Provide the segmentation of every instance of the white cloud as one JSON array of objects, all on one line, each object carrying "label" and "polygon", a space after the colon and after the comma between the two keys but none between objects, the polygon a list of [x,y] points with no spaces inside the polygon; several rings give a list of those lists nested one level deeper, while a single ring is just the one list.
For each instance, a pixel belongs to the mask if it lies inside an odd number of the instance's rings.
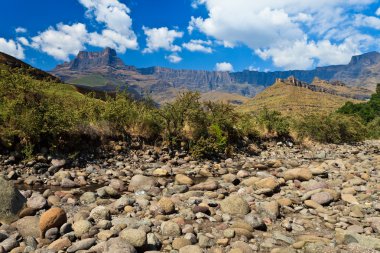
[{"label": "white cloud", "polygon": [[178,63],[182,61],[182,58],[175,53],[171,54],[171,55],[164,57],[172,63]]},{"label": "white cloud", "polygon": [[146,40],[147,47],[143,50],[143,53],[150,53],[163,49],[168,51],[177,52],[181,51],[181,47],[173,44],[176,39],[178,38],[182,38],[183,36],[183,32],[179,32],[175,30],[170,30],[166,27],[156,28],[151,28],[143,27],[144,32],[147,37]]},{"label": "white cloud", "polygon": [[88,39],[88,33],[84,24],[78,23],[71,25],[65,25],[61,23],[57,25],[57,28],[49,27],[47,30],[32,38],[31,46],[44,52],[52,56],[58,60],[69,60],[69,55],[77,54],[81,50],[85,49],[85,44]]},{"label": "white cloud", "polygon": [[100,23],[104,23],[107,28],[100,33],[92,33],[89,37],[90,39],[89,44],[95,46],[103,47],[108,46],[114,48],[119,52],[124,53],[128,49],[137,49],[138,45],[137,38],[132,28],[132,18],[129,16],[130,10],[125,4],[121,3],[117,0],[78,0],[82,5],[88,9],[86,13],[89,18],[95,17],[93,18]]},{"label": "white cloud", "polygon": [[138,45],[136,40],[131,40],[124,36],[112,30],[104,29],[101,34],[97,33],[90,33],[89,35],[89,39],[88,44],[93,45],[91,46],[105,47],[109,47],[114,49],[118,52],[123,53],[128,49],[134,49],[138,48]]},{"label": "white cloud", "polygon": [[28,40],[29,39],[27,39],[24,37],[18,37],[17,39],[22,45],[26,46],[30,46],[30,44]]},{"label": "white cloud", "polygon": [[231,72],[233,71],[233,67],[231,63],[225,62],[219,62],[221,63],[217,63],[215,69],[218,71],[224,71]]},{"label": "white cloud", "polygon": [[25,58],[23,46],[11,39],[7,40],[3,38],[0,38],[0,52],[6,53],[19,59],[23,59]]},{"label": "white cloud", "polygon": [[344,43],[337,45],[332,43],[328,40],[323,40],[316,42],[307,40],[307,37],[302,40],[299,40],[287,47],[276,47],[264,50],[257,49],[256,52],[262,59],[272,59],[275,65],[287,69],[305,69],[315,65],[321,66],[333,64],[333,65],[340,64],[347,64],[352,56],[360,53],[360,52],[355,42],[348,38]]},{"label": "white cloud", "polygon": [[380,8],[377,9],[375,14],[378,16],[380,16]]},{"label": "white cloud", "polygon": [[104,24],[106,28],[99,32],[88,32],[85,24],[79,23],[71,25],[60,23],[55,27],[50,27],[36,36],[31,38],[31,43],[23,37],[17,39],[24,45],[29,45],[44,52],[58,60],[69,60],[69,56],[77,54],[81,50],[85,49],[87,45],[102,47],[109,47],[114,48],[117,52],[124,53],[128,49],[138,49],[137,37],[132,29],[132,20],[129,15],[130,11],[126,5],[116,0],[78,0],[87,10],[86,14],[90,18],[94,18],[98,22]]},{"label": "white cloud", "polygon": [[[353,51],[360,53],[363,46],[359,44],[353,44],[348,41],[356,41],[355,36],[364,38],[363,44],[367,44],[376,38],[361,33],[355,26],[355,18],[353,18],[352,10],[360,10],[379,0],[302,0],[259,0],[255,1],[249,0],[194,0],[193,6],[204,5],[208,12],[208,17],[191,17],[188,28],[189,33],[197,30],[215,39],[218,43],[228,47],[235,47],[241,45],[246,45],[264,59],[271,59],[276,66],[287,68],[310,68],[316,65],[341,63],[352,56]],[[360,19],[361,26],[369,26],[375,29],[378,25],[376,17]],[[285,57],[285,53],[299,53],[295,56],[290,54]],[[308,57],[302,57],[301,50],[309,50],[302,53]]]},{"label": "white cloud", "polygon": [[15,30],[16,33],[26,33],[27,31],[27,29],[23,27],[17,27]]},{"label": "white cloud", "polygon": [[213,52],[212,48],[209,46],[213,43],[211,41],[195,40],[191,40],[190,42],[181,44],[183,45],[181,46],[192,52],[194,52],[199,51],[197,52],[211,53]]},{"label": "white cloud", "polygon": [[371,16],[361,15],[363,14],[359,14],[355,16],[355,25],[359,26],[368,27],[380,30],[380,18],[375,17]]}]

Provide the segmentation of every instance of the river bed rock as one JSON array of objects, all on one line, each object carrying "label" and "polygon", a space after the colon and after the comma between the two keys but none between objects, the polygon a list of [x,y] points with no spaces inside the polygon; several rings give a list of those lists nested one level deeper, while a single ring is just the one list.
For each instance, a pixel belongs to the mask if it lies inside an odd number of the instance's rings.
[{"label": "river bed rock", "polygon": [[[119,148],[97,156],[82,157],[77,160],[66,159],[64,164],[54,161],[49,156],[36,158],[34,162],[16,162],[8,163],[9,157],[0,155],[0,185],[8,191],[0,191],[0,200],[5,199],[6,207],[0,204],[0,252],[100,252],[116,253],[159,252],[186,253],[209,252],[215,253],[298,252],[343,252],[375,252],[380,250],[380,141],[368,141],[354,145],[328,145],[316,144],[310,147],[268,142],[260,148],[260,152],[253,155],[240,153],[226,159],[196,160],[183,151],[174,152],[168,149],[158,149],[144,144],[132,149]],[[128,144],[117,143],[122,148]]]}]

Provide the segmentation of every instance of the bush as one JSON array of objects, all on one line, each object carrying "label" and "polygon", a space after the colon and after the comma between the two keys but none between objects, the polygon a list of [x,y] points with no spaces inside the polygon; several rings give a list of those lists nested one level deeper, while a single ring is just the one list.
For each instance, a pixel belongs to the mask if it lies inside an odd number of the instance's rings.
[{"label": "bush", "polygon": [[305,117],[296,124],[296,130],[298,134],[301,139],[306,138],[306,137],[318,142],[327,143],[351,143],[360,141],[365,139],[367,135],[367,130],[365,126],[360,118],[356,116],[351,116],[335,113],[328,115],[310,115]]},{"label": "bush", "polygon": [[290,127],[290,123],[288,119],[284,117],[282,117],[280,112],[268,110],[269,109],[265,108],[264,109],[260,111],[256,117],[257,118],[257,122],[265,129],[270,136],[284,137],[288,137],[289,135]]},{"label": "bush", "polygon": [[376,117],[380,117],[380,84],[377,85],[376,93],[372,95],[369,101],[365,103],[363,103],[355,104],[351,102],[347,102],[343,107],[338,110],[339,113],[350,115],[356,115],[360,117],[366,122],[370,122],[376,118]]},{"label": "bush", "polygon": [[380,139],[380,117],[376,117],[375,119],[370,122],[367,126],[368,130],[368,134],[370,138],[379,139]]}]

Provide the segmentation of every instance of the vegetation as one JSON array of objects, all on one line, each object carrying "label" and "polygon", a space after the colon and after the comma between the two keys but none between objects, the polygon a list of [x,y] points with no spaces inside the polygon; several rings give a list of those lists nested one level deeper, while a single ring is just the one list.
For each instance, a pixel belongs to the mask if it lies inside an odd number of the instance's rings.
[{"label": "vegetation", "polygon": [[380,117],[379,113],[380,87],[368,103],[358,104],[348,103],[336,112],[328,115],[311,115],[300,118],[284,117],[278,112],[265,108],[254,113],[239,113],[229,104],[202,101],[199,93],[189,92],[182,93],[172,102],[158,108],[148,101],[136,101],[123,93],[98,99],[93,94],[83,95],[72,86],[45,80],[38,80],[24,73],[1,69],[0,74],[0,144],[8,149],[21,151],[27,157],[44,147],[52,151],[74,152],[81,148],[91,151],[106,140],[137,137],[152,143],[160,143],[176,148],[186,149],[195,157],[213,157],[223,154],[229,154],[233,149],[257,140],[268,138],[289,138],[295,134],[299,140],[306,138],[321,142],[333,143],[356,142],[369,137],[380,138]]}]

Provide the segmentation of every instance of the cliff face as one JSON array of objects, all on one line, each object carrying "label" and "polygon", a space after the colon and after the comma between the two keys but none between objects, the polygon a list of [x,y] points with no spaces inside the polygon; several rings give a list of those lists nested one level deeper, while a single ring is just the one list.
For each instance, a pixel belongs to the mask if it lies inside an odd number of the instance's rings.
[{"label": "cliff face", "polygon": [[273,84],[277,78],[285,79],[293,75],[297,79],[304,82],[311,83],[317,77],[324,80],[333,81],[341,81],[352,87],[361,87],[373,90],[375,89],[377,83],[380,82],[380,53],[376,52],[371,52],[357,56],[353,56],[349,64],[347,65],[342,65],[319,67],[313,70],[299,70],[285,71],[267,72],[247,71],[232,73],[230,74],[232,78],[233,82],[241,83],[245,83],[253,85],[258,85],[269,86]]},{"label": "cliff face", "polygon": [[[380,82],[380,54],[376,52],[369,53],[358,56],[354,56],[349,64],[323,67],[319,67],[313,70],[301,70],[266,72],[246,71],[232,73],[226,72],[195,70],[181,70],[158,67],[142,68],[138,69],[133,66],[126,66],[117,55],[115,50],[107,48],[101,52],[81,52],[71,61],[58,66],[51,72],[65,81],[81,85],[94,86],[94,82],[98,88],[109,89],[113,86],[132,87],[139,93],[149,94],[153,97],[157,94],[161,97],[160,93],[168,94],[169,91],[177,90],[191,90],[203,93],[214,91],[225,93],[234,93],[248,97],[252,97],[267,87],[273,85],[278,78],[285,79],[292,77],[305,83],[304,86],[315,91],[326,92],[332,94],[340,94],[346,97],[363,99],[367,97],[369,91],[357,87],[375,90],[376,82]],[[335,85],[330,85],[335,81],[343,81],[349,87],[341,88],[337,89]],[[313,82],[315,78],[329,81],[329,85]],[[347,89],[354,86],[354,91]]]},{"label": "cliff face", "polygon": [[72,71],[84,71],[97,69],[102,68],[110,68],[108,67],[119,69],[127,69],[131,70],[136,68],[130,66],[126,66],[123,62],[117,55],[116,51],[110,48],[106,48],[100,52],[94,52],[80,51],[76,57],[76,58],[69,62],[58,66],[51,72],[57,72],[66,69]]}]

